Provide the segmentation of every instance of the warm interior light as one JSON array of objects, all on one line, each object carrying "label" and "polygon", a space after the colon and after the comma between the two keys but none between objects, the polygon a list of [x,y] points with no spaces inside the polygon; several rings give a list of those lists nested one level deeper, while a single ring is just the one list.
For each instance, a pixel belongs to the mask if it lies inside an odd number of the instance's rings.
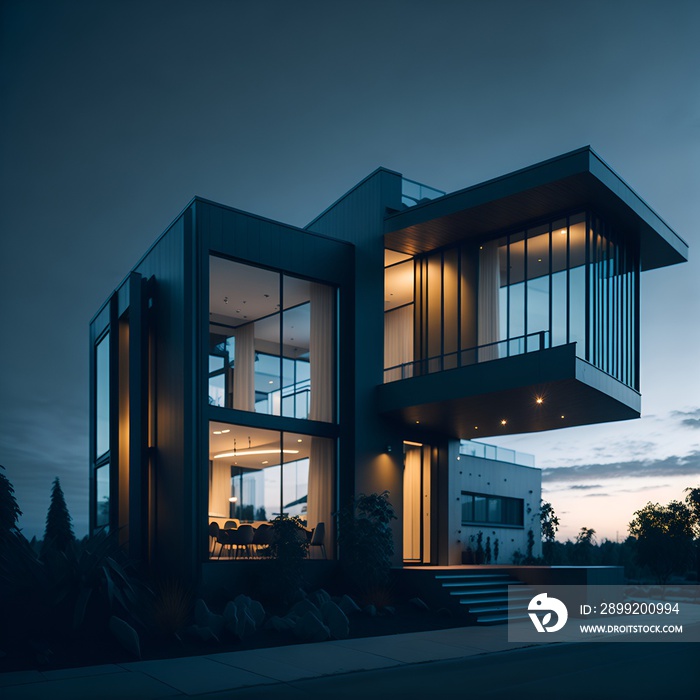
[{"label": "warm interior light", "polygon": [[226,429],[221,431],[222,434],[225,434],[230,432],[230,429]]},{"label": "warm interior light", "polygon": [[418,424],[421,422],[418,420],[416,420],[415,423]]},{"label": "warm interior light", "polygon": [[264,465],[269,464],[269,461],[267,460],[263,460],[265,461],[262,461],[263,466]]},{"label": "warm interior light", "polygon": [[501,425],[505,426],[507,424],[507,420],[506,419],[502,419],[501,421]]},{"label": "warm interior light", "polygon": [[541,397],[537,397],[536,399],[536,403],[538,404],[542,404],[543,402],[543,398]]},{"label": "warm interior light", "polygon": [[229,502],[234,503],[238,501],[237,497],[233,496],[229,498]]},{"label": "warm interior light", "polygon": [[566,417],[563,415],[561,415],[561,419],[564,419]]},{"label": "warm interior light", "polygon": [[302,439],[298,439],[297,441],[298,443],[302,443],[303,441]]},{"label": "warm interior light", "polygon": [[404,444],[407,445],[419,447],[422,447],[423,444],[421,443],[410,441],[404,441]]},{"label": "warm interior light", "polygon": [[218,430],[220,431],[213,431],[214,436],[215,435],[219,435],[222,434],[222,431]]},{"label": "warm interior light", "polygon": [[478,426],[474,426],[474,429],[477,430],[478,430]]},{"label": "warm interior light", "polygon": [[242,451],[219,453],[221,454],[214,455],[214,459],[229,457],[237,457],[255,455],[274,455],[282,453],[283,454],[298,454],[300,450],[284,449],[282,450],[246,450]]},{"label": "warm interior light", "polygon": [[562,234],[560,235],[566,235],[566,230],[564,229],[562,229],[560,233]]}]

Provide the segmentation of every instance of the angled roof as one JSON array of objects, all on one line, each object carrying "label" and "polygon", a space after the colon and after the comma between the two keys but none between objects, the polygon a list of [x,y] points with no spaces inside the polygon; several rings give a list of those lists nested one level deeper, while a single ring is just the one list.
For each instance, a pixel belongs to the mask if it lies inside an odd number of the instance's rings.
[{"label": "angled roof", "polygon": [[575,209],[590,209],[625,230],[638,233],[640,242],[642,271],[688,261],[688,245],[588,146],[500,177],[443,196],[400,212],[389,214],[385,219],[385,239],[387,247],[412,254],[428,251],[468,237],[478,238],[521,225],[525,222],[548,218]]}]

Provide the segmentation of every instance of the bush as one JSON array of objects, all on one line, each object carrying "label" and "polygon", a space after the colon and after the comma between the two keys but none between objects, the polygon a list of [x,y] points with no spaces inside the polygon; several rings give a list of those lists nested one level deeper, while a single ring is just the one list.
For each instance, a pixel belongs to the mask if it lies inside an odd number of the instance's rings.
[{"label": "bush", "polygon": [[389,491],[383,493],[361,494],[347,506],[339,512],[339,541],[341,561],[346,580],[353,591],[365,599],[379,596],[381,591],[386,591],[389,587],[390,572],[394,550],[391,520],[396,519],[393,507],[388,499]]},{"label": "bush", "polygon": [[304,561],[308,552],[309,542],[306,530],[303,523],[299,517],[277,516],[272,522],[273,531],[270,543],[262,554],[272,559],[273,565],[269,582],[271,595],[286,604],[293,602],[298,595],[299,589],[304,585],[303,571]]}]

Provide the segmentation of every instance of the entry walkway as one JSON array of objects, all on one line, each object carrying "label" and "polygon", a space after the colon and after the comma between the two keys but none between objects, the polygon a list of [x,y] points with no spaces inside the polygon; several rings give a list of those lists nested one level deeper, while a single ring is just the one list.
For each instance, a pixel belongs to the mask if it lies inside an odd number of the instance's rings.
[{"label": "entry walkway", "polygon": [[287,696],[293,682],[361,671],[376,671],[419,663],[460,659],[527,646],[507,642],[507,626],[456,628],[425,632],[230,652],[202,656],[106,665],[48,671],[11,672],[0,675],[0,695],[4,700],[35,699],[106,699],[179,698],[254,689],[274,691],[277,684],[281,696]]}]

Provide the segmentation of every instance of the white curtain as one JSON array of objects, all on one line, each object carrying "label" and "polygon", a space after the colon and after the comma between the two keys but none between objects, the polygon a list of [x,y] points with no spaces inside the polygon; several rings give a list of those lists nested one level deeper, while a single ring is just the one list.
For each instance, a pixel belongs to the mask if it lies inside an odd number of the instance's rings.
[{"label": "white curtain", "polygon": [[403,479],[403,559],[408,560],[420,560],[421,556],[420,525],[422,511],[421,506],[421,448],[410,447],[406,449],[405,458],[405,465]]},{"label": "white curtain", "polygon": [[307,527],[314,528],[320,522],[325,523],[325,546],[328,554],[334,551],[333,542],[333,525],[331,514],[333,509],[334,477],[334,464],[335,458],[333,440],[313,436],[311,443],[308,478],[307,517]]},{"label": "white curtain", "polygon": [[[414,305],[409,305],[384,313],[384,367],[389,368],[406,363],[412,362],[414,358],[414,350],[413,346],[414,338],[413,326],[414,322]],[[412,365],[402,368],[397,368],[385,374],[385,381],[392,381],[413,376]]]},{"label": "white curtain", "polygon": [[334,321],[335,299],[335,289],[324,284],[310,283],[310,347],[309,351],[310,367],[310,381],[311,389],[309,419],[329,422],[333,420],[334,388],[334,347],[335,325]]},{"label": "white curtain", "polygon": [[248,411],[255,411],[255,403],[254,375],[255,355],[255,339],[254,324],[250,323],[237,329],[235,335],[234,370],[233,403],[233,408]]},{"label": "white curtain", "polygon": [[499,338],[499,313],[500,271],[498,245],[496,241],[484,243],[479,253],[478,324],[478,361],[495,359],[499,357],[498,345],[494,345],[481,349],[482,346],[497,342]]},{"label": "white curtain", "polygon": [[231,468],[229,464],[225,464],[215,461],[210,461],[210,468],[209,491],[209,515],[212,517],[223,517],[228,518],[230,511],[230,504],[229,499],[231,495]]}]

